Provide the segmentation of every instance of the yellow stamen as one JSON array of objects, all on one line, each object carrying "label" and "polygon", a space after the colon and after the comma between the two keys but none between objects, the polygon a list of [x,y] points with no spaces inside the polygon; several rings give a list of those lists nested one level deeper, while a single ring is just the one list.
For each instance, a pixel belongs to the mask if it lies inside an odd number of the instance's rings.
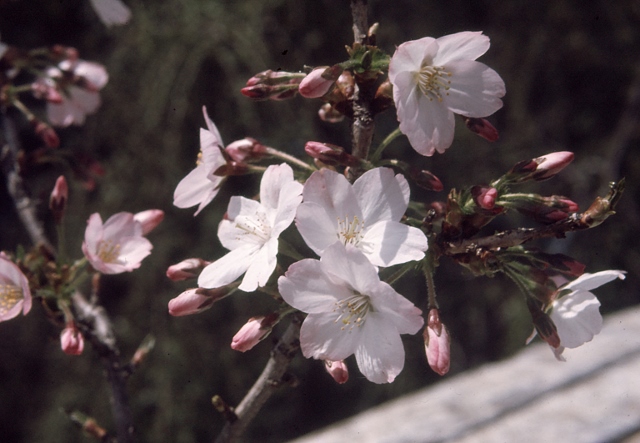
[{"label": "yellow stamen", "polygon": [[442,93],[449,95],[448,89],[450,89],[451,81],[446,79],[446,77],[451,77],[452,73],[445,71],[444,67],[438,66],[432,66],[425,63],[416,74],[417,85],[420,90],[431,102],[434,98],[441,102],[442,102]]},{"label": "yellow stamen", "polygon": [[118,261],[121,245],[116,243],[115,246],[111,240],[105,240],[99,243],[97,255],[104,263],[114,263]]},{"label": "yellow stamen", "polygon": [[4,315],[8,312],[19,302],[24,299],[24,295],[22,290],[20,287],[10,284],[0,284],[0,316]]}]

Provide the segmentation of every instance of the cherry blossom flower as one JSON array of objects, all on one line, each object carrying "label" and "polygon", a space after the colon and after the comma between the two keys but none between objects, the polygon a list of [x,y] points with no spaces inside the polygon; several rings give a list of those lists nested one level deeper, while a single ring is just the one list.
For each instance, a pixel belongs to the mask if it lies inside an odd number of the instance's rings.
[{"label": "cherry blossom flower", "polygon": [[51,67],[46,70],[46,75],[35,82],[46,89],[57,89],[60,93],[57,100],[47,100],[47,117],[51,124],[55,126],[67,127],[73,124],[80,125],[84,123],[86,115],[95,113],[101,104],[99,92],[108,82],[108,74],[103,65],[89,61],[67,59],[59,63],[57,67]]},{"label": "cherry blossom flower", "polygon": [[91,4],[101,21],[107,26],[127,24],[131,17],[131,11],[126,5],[119,0],[90,0]]},{"label": "cherry blossom flower", "polygon": [[214,199],[226,177],[222,175],[216,175],[217,171],[228,163],[222,153],[224,146],[219,131],[207,114],[206,107],[202,107],[207,129],[200,129],[200,141],[201,147],[196,168],[180,181],[174,192],[174,205],[180,208],[186,208],[199,205],[194,215],[198,215],[202,209]]},{"label": "cherry blossom flower", "polygon": [[300,333],[301,350],[306,358],[336,361],[342,360],[355,353],[358,367],[368,380],[377,383],[391,383],[403,369],[405,356],[400,334],[416,334],[424,323],[420,310],[386,283],[380,280],[376,269],[362,252],[352,245],[336,242],[325,250],[320,260],[305,259],[291,265],[285,275],[278,279],[279,291],[285,301],[293,307],[309,314],[303,322]]},{"label": "cherry blossom flower", "polygon": [[231,252],[207,266],[199,276],[198,285],[205,288],[215,288],[229,284],[245,273],[245,275],[238,289],[249,292],[256,290],[258,286],[264,286],[275,269],[279,235],[291,224],[302,198],[302,184],[294,180],[293,171],[289,165],[283,164],[269,166],[263,176],[260,188],[260,202],[237,196],[231,198],[227,212],[227,217],[219,225],[218,236],[223,246]]},{"label": "cherry blossom flower", "polygon": [[116,274],[124,272],[130,272],[140,267],[142,260],[151,253],[152,245],[143,235],[143,225],[134,219],[134,214],[126,212],[120,212],[110,217],[104,224],[99,214],[95,213],[90,216],[85,233],[85,238],[82,247],[85,256],[93,267],[98,271],[104,274]]},{"label": "cherry blossom flower", "polygon": [[14,318],[21,312],[25,315],[30,311],[32,304],[32,297],[28,282],[26,277],[16,265],[2,254],[0,254],[0,322]]},{"label": "cherry blossom flower", "polygon": [[505,94],[505,84],[496,72],[485,65],[474,60],[489,50],[489,39],[480,32],[461,32],[436,39],[428,37],[404,43],[399,46],[390,61],[389,70],[389,78],[393,86],[393,93],[400,129],[408,138],[413,148],[422,155],[431,156],[437,151],[442,154],[452,143],[454,132],[454,113],[469,117],[485,117],[495,112],[502,107],[501,97]]},{"label": "cherry blossom flower", "polygon": [[594,336],[601,331],[603,320],[599,311],[600,303],[596,297],[589,291],[616,279],[625,279],[625,271],[609,270],[592,274],[586,273],[574,280],[559,288],[556,299],[552,302],[549,315],[555,324],[560,341],[560,346],[552,349],[557,359],[564,361],[562,354],[565,348],[576,348],[592,340]]},{"label": "cherry blossom flower", "polygon": [[314,172],[304,185],[303,202],[298,209],[296,217],[296,226],[308,246],[320,257],[326,248],[337,241],[358,247],[375,266],[389,266],[423,258],[428,246],[427,238],[422,231],[398,222],[407,210],[410,190],[406,179],[401,174],[395,175],[390,168],[376,168],[366,172],[351,185],[344,176],[327,169]]}]

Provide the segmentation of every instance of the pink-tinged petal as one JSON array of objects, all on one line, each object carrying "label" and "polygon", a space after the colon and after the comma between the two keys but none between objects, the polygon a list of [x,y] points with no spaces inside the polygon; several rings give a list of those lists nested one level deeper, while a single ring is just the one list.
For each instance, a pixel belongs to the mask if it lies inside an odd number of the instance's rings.
[{"label": "pink-tinged petal", "polygon": [[270,209],[275,210],[278,206],[281,190],[285,185],[294,181],[293,170],[286,164],[281,164],[279,165],[272,165],[267,168],[262,178],[260,186],[260,201],[263,206]]},{"label": "pink-tinged petal", "polygon": [[587,342],[592,340],[594,336],[600,332],[602,328],[603,320],[599,311],[600,303],[592,293],[585,291],[581,291],[559,298],[553,305],[553,309],[550,315],[556,326],[562,345],[567,348],[575,348]]},{"label": "pink-tinged petal", "polygon": [[103,225],[101,217],[99,213],[93,213],[89,218],[87,222],[87,227],[85,231],[85,240],[86,248],[90,251],[96,251],[98,243],[102,241],[103,237]]},{"label": "pink-tinged petal", "polygon": [[119,259],[123,265],[130,268],[131,270],[139,268],[143,259],[149,255],[150,255],[153,247],[150,241],[143,237],[138,236],[136,237],[123,238],[120,250]]},{"label": "pink-tinged petal", "polygon": [[0,322],[14,318],[22,311],[24,316],[30,311],[32,304],[32,297],[27,278],[15,264],[1,255],[0,256]]},{"label": "pink-tinged petal", "polygon": [[320,204],[313,202],[304,202],[298,207],[296,217],[296,227],[308,246],[318,255],[322,255],[324,249],[334,242],[338,240],[338,222],[336,217],[332,217]]},{"label": "pink-tinged petal", "polygon": [[326,313],[332,312],[337,301],[348,297],[352,294],[348,288],[333,281],[326,273],[320,261],[312,259],[304,259],[291,265],[284,276],[280,277],[278,281],[279,292],[285,301],[294,308],[311,314]]},{"label": "pink-tinged petal", "polygon": [[336,283],[342,282],[361,294],[366,294],[370,292],[371,288],[379,285],[380,281],[376,269],[362,251],[351,245],[344,246],[341,242],[335,242],[327,248],[326,248],[320,260],[326,273],[335,278]]},{"label": "pink-tinged petal", "polygon": [[506,93],[505,85],[500,76],[492,69],[481,63],[473,61],[456,61],[447,65],[447,69],[452,75],[447,78],[451,81],[450,88],[443,97],[443,102],[452,112],[469,117],[485,117],[492,114],[501,108],[503,104],[501,99]]},{"label": "pink-tinged petal", "polygon": [[396,77],[399,73],[408,71],[413,72],[419,71],[424,60],[432,60],[438,50],[438,45],[433,37],[425,37],[421,39],[407,42],[399,45],[390,61],[389,70],[389,77],[391,81],[395,86]]},{"label": "pink-tinged petal", "polygon": [[396,292],[391,286],[384,282],[379,282],[376,289],[370,292],[375,311],[381,313],[387,320],[393,324],[399,334],[415,334],[422,328],[424,321],[422,315],[422,311],[406,298]]},{"label": "pink-tinged petal", "polygon": [[131,17],[131,11],[126,5],[119,0],[90,0],[93,7],[99,18],[106,26],[127,24]]},{"label": "pink-tinged petal", "polygon": [[352,329],[348,326],[345,326],[341,321],[337,320],[338,316],[333,313],[328,313],[324,314],[309,314],[301,326],[300,336],[301,348],[303,355],[307,358],[313,358],[319,360],[342,360],[353,354],[362,338],[362,334],[363,328],[356,327]]},{"label": "pink-tinged petal", "polygon": [[157,209],[152,209],[143,211],[134,214],[134,220],[139,223],[142,227],[142,235],[146,235],[153,230],[163,221],[164,217],[164,211]]},{"label": "pink-tinged petal", "polygon": [[90,83],[92,87],[98,90],[103,88],[107,83],[109,78],[106,70],[104,66],[98,63],[79,60],[73,69],[74,74],[85,78]]},{"label": "pink-tinged petal", "polygon": [[421,260],[424,256],[424,252],[428,247],[428,242],[424,233],[417,228],[411,227],[398,222],[388,221],[380,221],[365,231],[361,243],[363,251],[374,265],[384,267],[415,260]]},{"label": "pink-tinged petal", "polygon": [[443,66],[453,61],[464,60],[474,60],[486,53],[490,46],[490,41],[488,37],[479,32],[475,32],[465,31],[441,37],[436,40],[439,48],[437,54],[434,58],[432,64],[436,66]]},{"label": "pink-tinged petal", "polygon": [[304,185],[303,194],[303,205],[309,202],[317,203],[327,212],[331,218],[357,217],[362,220],[362,214],[359,208],[359,205],[351,185],[344,176],[334,171],[323,169],[313,173]]},{"label": "pink-tinged petal", "polygon": [[426,156],[431,156],[437,151],[442,154],[451,144],[453,140],[455,122],[453,113],[447,109],[444,105],[436,100],[431,100],[427,97],[420,94],[418,97],[418,111],[415,116],[408,116],[406,120],[398,109],[398,118],[400,122],[400,129],[408,138],[413,148],[419,153]]},{"label": "pink-tinged petal", "polygon": [[362,339],[358,345],[355,354],[357,363],[360,370],[369,381],[380,384],[393,382],[396,376],[403,370],[405,354],[400,336],[393,325],[378,313],[373,312],[368,315],[363,328]]},{"label": "pink-tinged petal", "polygon": [[196,215],[209,203],[210,203],[217,194],[225,177],[216,177],[215,181],[210,180],[207,175],[207,171],[205,165],[199,165],[180,181],[174,193],[174,200],[173,204],[177,207],[182,208],[186,208],[199,205],[198,209],[194,215]]},{"label": "pink-tinged petal", "polygon": [[230,199],[227,211],[227,216],[229,220],[234,220],[240,216],[249,216],[254,215],[260,212],[264,213],[264,210],[260,202],[254,200],[239,196],[234,196]]},{"label": "pink-tinged petal", "polygon": [[264,287],[272,274],[276,266],[277,262],[276,258],[278,247],[278,242],[277,238],[270,238],[259,250],[252,258],[252,261],[247,270],[239,289],[246,292],[250,292],[254,291],[259,287]]},{"label": "pink-tinged petal", "polygon": [[[100,95],[96,92],[73,86],[69,87],[69,92],[72,104],[84,114],[93,114],[99,107],[101,103]],[[84,119],[84,115],[83,115],[82,119]]]},{"label": "pink-tinged petal", "polygon": [[259,251],[259,247],[255,245],[246,245],[231,251],[221,258],[204,268],[198,279],[198,286],[205,288],[217,288],[232,283],[246,271],[251,263],[255,255]]},{"label": "pink-tinged petal", "polygon": [[272,236],[279,236],[293,221],[296,215],[297,210],[302,201],[302,195],[303,185],[296,181],[292,181],[285,184],[281,190],[276,213],[272,223]]},{"label": "pink-tinged petal", "polygon": [[109,217],[102,227],[104,239],[111,239],[116,240],[125,237],[138,236],[142,236],[142,226],[135,222],[134,215],[128,212],[120,212]]},{"label": "pink-tinged petal", "polygon": [[215,143],[222,147],[224,146],[223,141],[219,132],[217,128],[213,122],[210,118],[207,113],[206,106],[203,106],[202,110],[204,117],[208,130],[213,136],[215,140],[213,143]]},{"label": "pink-tinged petal", "polygon": [[408,184],[401,174],[395,175],[392,169],[388,168],[376,168],[366,172],[356,180],[353,185],[353,189],[357,197],[362,212],[365,225],[370,226],[381,220],[386,220],[399,221],[406,211],[408,204],[408,193],[409,189]]},{"label": "pink-tinged petal", "polygon": [[73,124],[80,125],[84,123],[85,117],[83,113],[68,100],[64,100],[61,104],[55,103],[47,102],[46,107],[48,119],[52,126],[67,127]]},{"label": "pink-tinged petal", "polygon": [[608,270],[590,274],[586,273],[559,289],[564,290],[568,289],[576,291],[588,291],[596,288],[617,278],[623,280],[625,279],[625,271],[613,270]]}]

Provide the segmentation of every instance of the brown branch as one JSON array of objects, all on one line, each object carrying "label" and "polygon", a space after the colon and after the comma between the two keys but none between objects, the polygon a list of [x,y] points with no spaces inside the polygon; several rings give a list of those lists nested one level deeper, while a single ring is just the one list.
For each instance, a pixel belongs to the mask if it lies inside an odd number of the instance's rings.
[{"label": "brown branch", "polygon": [[481,250],[496,250],[500,248],[506,248],[520,245],[532,240],[542,238],[564,238],[567,232],[572,232],[589,228],[589,226],[582,222],[580,214],[576,214],[566,219],[551,225],[534,228],[520,228],[499,232],[492,235],[478,238],[466,239],[455,242],[440,242],[440,248],[442,255],[450,255],[476,253]]},{"label": "brown branch", "polygon": [[368,22],[367,15],[368,13],[367,0],[351,0],[351,7],[353,24],[354,40],[356,43],[365,44],[367,39],[368,29]]},{"label": "brown branch", "polygon": [[21,149],[15,124],[12,119],[4,109],[0,114],[0,123],[5,143],[2,147],[0,153],[0,167],[2,172],[5,177],[8,191],[13,201],[18,214],[33,244],[45,248],[51,256],[55,256],[54,249],[45,234],[42,225],[37,217],[35,205],[28,194],[20,173],[17,161],[18,155]]},{"label": "brown branch", "polygon": [[215,441],[217,443],[229,443],[241,440],[246,429],[262,407],[267,401],[286,380],[286,371],[290,362],[299,350],[299,333],[301,321],[300,316],[294,315],[291,323],[283,335],[273,348],[270,359],[263,371],[250,390],[235,410],[235,420],[227,422],[222,431]]}]

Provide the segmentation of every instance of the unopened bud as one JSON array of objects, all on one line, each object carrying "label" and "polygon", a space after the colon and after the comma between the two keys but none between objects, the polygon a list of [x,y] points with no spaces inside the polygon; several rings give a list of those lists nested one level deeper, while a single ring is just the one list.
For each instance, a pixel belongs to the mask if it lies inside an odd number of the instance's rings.
[{"label": "unopened bud", "polygon": [[243,163],[248,159],[260,157],[266,153],[266,147],[253,138],[247,137],[243,139],[235,141],[225,147],[225,153],[234,161],[238,163]]},{"label": "unopened bud", "polygon": [[324,360],[325,369],[330,376],[339,384],[343,384],[347,382],[349,377],[348,369],[343,359],[339,361]]},{"label": "unopened bud", "polygon": [[64,176],[61,176],[57,179],[50,197],[49,206],[50,210],[51,210],[56,224],[60,224],[65,212],[66,205],[68,198],[68,187],[67,182]]},{"label": "unopened bud", "polygon": [[348,153],[342,148],[333,144],[310,141],[305,144],[305,152],[314,159],[318,159],[324,164],[332,166],[341,165],[353,167],[361,164],[360,160]]},{"label": "unopened bud", "polygon": [[411,179],[419,186],[424,189],[437,192],[442,191],[444,187],[441,181],[434,174],[427,170],[423,170],[413,167],[409,167],[407,171]]},{"label": "unopened bud", "polygon": [[465,117],[464,120],[467,128],[477,135],[483,138],[488,141],[493,142],[499,139],[499,135],[498,130],[487,120],[483,118],[479,118]]},{"label": "unopened bud", "polygon": [[279,315],[276,313],[272,313],[267,316],[253,317],[240,329],[232,339],[231,348],[241,352],[245,352],[251,349],[271,332],[272,329],[279,319]]},{"label": "unopened bud", "polygon": [[189,258],[169,267],[166,272],[167,277],[173,281],[181,281],[197,277],[204,268],[211,263],[199,258]]},{"label": "unopened bud", "polygon": [[328,79],[323,76],[328,67],[321,67],[313,70],[302,80],[299,86],[299,94],[306,98],[319,98],[328,93],[335,84],[335,79]]},{"label": "unopened bud", "polygon": [[342,96],[346,99],[348,99],[352,97],[355,90],[355,80],[352,73],[349,71],[343,71],[340,75],[336,81],[336,85]]},{"label": "unopened bud", "polygon": [[574,153],[566,151],[552,153],[536,158],[517,163],[509,172],[507,176],[510,182],[514,183],[518,183],[530,180],[542,181],[550,178],[556,175],[574,160]]},{"label": "unopened bud", "polygon": [[48,148],[56,148],[60,145],[60,140],[57,134],[53,128],[47,124],[38,120],[34,120],[32,123],[34,130],[36,134],[44,143]]},{"label": "unopened bud", "polygon": [[71,320],[67,325],[62,331],[60,337],[61,348],[65,354],[72,355],[78,355],[82,354],[84,347],[84,337]]},{"label": "unopened bud", "polygon": [[161,223],[164,218],[164,211],[156,209],[151,209],[134,214],[134,220],[138,222],[142,227],[142,234],[145,235],[152,231],[154,229]]},{"label": "unopened bud", "polygon": [[541,223],[548,224],[554,223],[568,218],[569,214],[577,212],[579,209],[578,204],[567,198],[562,196],[555,196],[544,197],[534,194],[506,194],[501,197],[501,201],[504,201],[506,206],[514,208],[521,213]]},{"label": "unopened bud", "polygon": [[247,87],[258,85],[271,85],[288,84],[294,82],[300,83],[301,80],[305,77],[305,73],[295,73],[283,71],[266,70],[256,74],[245,83]]},{"label": "unopened bud", "polygon": [[446,374],[450,368],[450,338],[446,326],[442,324],[439,318],[439,314],[438,309],[430,309],[428,317],[427,325],[423,332],[426,354],[428,362],[433,371],[442,376]]},{"label": "unopened bud", "polygon": [[288,85],[278,85],[274,86],[259,84],[254,86],[249,86],[241,89],[241,93],[247,97],[257,101],[264,100],[282,100],[294,97],[298,91],[298,84]]},{"label": "unopened bud", "polygon": [[471,194],[475,203],[481,208],[487,210],[491,210],[495,207],[495,202],[498,196],[498,192],[496,188],[488,186],[475,186],[471,188]]},{"label": "unopened bud", "polygon": [[184,316],[202,312],[210,308],[214,303],[230,294],[231,290],[229,286],[213,289],[199,288],[188,289],[175,298],[169,301],[168,306],[169,314],[173,316]]}]

